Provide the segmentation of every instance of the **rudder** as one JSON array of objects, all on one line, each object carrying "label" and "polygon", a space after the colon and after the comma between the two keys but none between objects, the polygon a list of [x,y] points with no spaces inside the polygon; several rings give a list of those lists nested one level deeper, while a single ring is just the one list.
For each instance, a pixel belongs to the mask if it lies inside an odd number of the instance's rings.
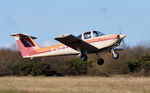
[{"label": "rudder", "polygon": [[32,39],[38,39],[36,37],[30,36],[26,34],[16,33],[18,34],[13,34],[10,36],[14,36],[16,40],[19,50],[20,50],[23,57],[24,58],[30,58],[32,54],[33,55],[36,54],[35,49],[39,49],[41,47]]}]

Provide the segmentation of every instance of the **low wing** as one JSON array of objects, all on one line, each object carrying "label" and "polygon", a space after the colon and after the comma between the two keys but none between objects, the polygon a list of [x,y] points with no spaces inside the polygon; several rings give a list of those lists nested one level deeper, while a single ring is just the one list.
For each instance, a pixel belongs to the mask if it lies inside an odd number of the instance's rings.
[{"label": "low wing", "polygon": [[75,50],[80,51],[78,52],[82,52],[81,53],[86,51],[86,52],[90,53],[98,51],[98,48],[97,48],[90,44],[76,37],[71,34],[65,34],[67,35],[62,35],[58,37],[57,37],[54,39],[74,49]]}]

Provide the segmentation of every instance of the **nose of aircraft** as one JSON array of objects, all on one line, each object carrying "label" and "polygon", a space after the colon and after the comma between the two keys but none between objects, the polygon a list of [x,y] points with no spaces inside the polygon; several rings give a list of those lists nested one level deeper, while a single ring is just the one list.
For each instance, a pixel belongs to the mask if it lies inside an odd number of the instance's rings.
[{"label": "nose of aircraft", "polygon": [[122,38],[122,39],[126,37],[126,35],[124,34],[120,34],[120,38]]}]

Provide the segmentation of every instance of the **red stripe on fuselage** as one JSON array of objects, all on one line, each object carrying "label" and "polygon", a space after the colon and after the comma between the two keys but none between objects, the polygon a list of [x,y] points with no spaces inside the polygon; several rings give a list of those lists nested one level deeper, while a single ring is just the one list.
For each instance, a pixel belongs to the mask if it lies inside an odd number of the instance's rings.
[{"label": "red stripe on fuselage", "polygon": [[115,36],[110,36],[102,38],[101,37],[99,38],[88,40],[85,41],[88,43],[93,43],[103,41],[115,39],[119,38],[118,37],[118,35],[113,35]]}]

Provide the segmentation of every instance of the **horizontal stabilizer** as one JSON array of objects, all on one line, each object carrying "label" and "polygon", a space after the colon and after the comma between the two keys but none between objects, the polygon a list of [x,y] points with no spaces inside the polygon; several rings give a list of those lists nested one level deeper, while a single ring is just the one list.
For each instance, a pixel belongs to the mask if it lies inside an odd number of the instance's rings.
[{"label": "horizontal stabilizer", "polygon": [[33,39],[37,39],[37,37],[31,36],[30,36],[27,34],[15,33],[17,34],[12,34],[9,36],[17,36],[22,38],[31,37]]}]

